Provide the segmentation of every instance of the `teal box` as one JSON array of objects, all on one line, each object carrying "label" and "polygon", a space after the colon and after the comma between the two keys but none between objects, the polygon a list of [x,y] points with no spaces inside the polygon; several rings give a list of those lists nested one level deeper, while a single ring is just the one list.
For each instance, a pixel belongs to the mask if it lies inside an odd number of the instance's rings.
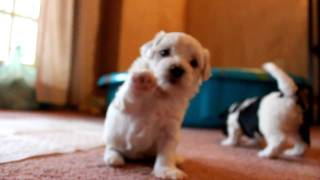
[{"label": "teal box", "polygon": [[[273,78],[261,70],[243,69],[219,68],[213,69],[211,78],[202,85],[199,92],[191,101],[182,126],[191,127],[212,128],[221,126],[224,123],[217,117],[234,102],[242,100],[249,97],[264,95],[272,91],[278,90],[276,82]],[[107,104],[111,102],[118,88],[124,81],[127,77],[127,73],[111,73],[111,74],[103,76],[99,79],[98,84],[100,86],[107,86],[106,100]],[[306,87],[311,91],[311,89],[307,82],[302,77],[292,76],[298,85]],[[311,112],[308,113],[311,117]]]}]

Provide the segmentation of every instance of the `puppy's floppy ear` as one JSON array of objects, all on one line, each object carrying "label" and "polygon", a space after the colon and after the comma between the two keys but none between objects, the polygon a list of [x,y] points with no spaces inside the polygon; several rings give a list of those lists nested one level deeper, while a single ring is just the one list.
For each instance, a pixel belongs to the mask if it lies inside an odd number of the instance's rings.
[{"label": "puppy's floppy ear", "polygon": [[210,52],[206,49],[204,49],[203,52],[203,56],[204,64],[201,70],[202,80],[205,81],[209,79],[211,75],[211,71],[210,58]]},{"label": "puppy's floppy ear", "polygon": [[165,35],[166,34],[165,31],[161,31],[157,33],[153,39],[154,40],[149,41],[140,47],[140,54],[142,57],[146,57],[148,58],[152,57],[153,53],[153,51],[154,47],[158,44]]},{"label": "puppy's floppy ear", "polygon": [[140,49],[140,55],[144,57],[150,56],[150,51],[152,47],[152,41],[148,41],[148,42],[141,46]]},{"label": "puppy's floppy ear", "polygon": [[158,32],[155,36],[153,40],[153,45],[156,46],[166,34],[166,32],[162,30],[163,31]]}]

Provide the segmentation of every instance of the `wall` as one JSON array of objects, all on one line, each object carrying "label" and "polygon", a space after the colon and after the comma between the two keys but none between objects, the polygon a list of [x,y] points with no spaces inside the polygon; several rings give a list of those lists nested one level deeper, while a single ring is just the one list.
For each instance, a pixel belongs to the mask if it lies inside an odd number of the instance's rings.
[{"label": "wall", "polygon": [[122,19],[121,21],[122,13],[122,0],[101,0],[100,11],[100,29],[98,35],[97,59],[95,67],[96,71],[96,80],[101,75],[107,72],[111,72],[118,71],[119,48],[121,27]]},{"label": "wall", "polygon": [[227,1],[215,0],[188,0],[187,8],[186,31],[199,39],[203,44],[209,48],[212,53],[212,65],[218,66],[260,67],[260,64],[270,59],[281,58],[284,59],[276,61],[287,70],[302,75],[306,75],[307,67],[307,0],[269,0],[265,1],[245,0],[231,0]]},{"label": "wall", "polygon": [[307,14],[306,10],[307,0],[269,0],[265,1],[245,0],[231,0],[227,1],[217,0],[141,0],[105,0],[103,6],[102,23],[103,31],[102,29],[100,56],[105,62],[102,72],[125,71],[129,67],[132,62],[138,55],[140,46],[145,42],[151,39],[155,33],[162,29],[168,31],[185,31],[191,34],[200,40],[212,52],[212,65],[216,67],[229,66],[252,67],[259,67],[264,62],[271,59],[281,59],[276,61],[287,70],[302,75],[306,75],[307,65]]},{"label": "wall", "polygon": [[122,15],[120,32],[119,55],[118,70],[123,71],[127,70],[127,69],[132,62],[139,54],[139,49],[142,44],[147,41],[153,38],[156,33],[161,30],[172,31],[183,31],[185,28],[185,19],[186,0],[141,0],[122,0]]}]

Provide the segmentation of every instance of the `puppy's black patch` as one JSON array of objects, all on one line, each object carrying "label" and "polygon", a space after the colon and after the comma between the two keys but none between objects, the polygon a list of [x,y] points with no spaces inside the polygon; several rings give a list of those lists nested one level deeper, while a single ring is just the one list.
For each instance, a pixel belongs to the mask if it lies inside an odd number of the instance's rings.
[{"label": "puppy's black patch", "polygon": [[260,133],[258,134],[262,135],[259,129],[259,124],[258,111],[260,104],[262,98],[260,97],[255,100],[255,101],[245,108],[241,110],[239,114],[238,121],[242,130],[245,135],[251,138],[254,138],[255,133]]},{"label": "puppy's black patch", "polygon": [[310,119],[312,119],[309,114],[308,111],[309,106],[308,103],[309,92],[307,88],[303,87],[299,87],[298,91],[296,93],[296,101],[297,105],[299,105],[303,111],[303,121],[299,128],[299,133],[300,137],[303,141],[309,145],[311,144],[310,139],[310,129],[311,123]]},{"label": "puppy's black patch", "polygon": [[284,93],[283,92],[279,92],[279,96],[280,98],[284,97]]},{"label": "puppy's black patch", "polygon": [[300,137],[305,143],[309,145],[311,144],[310,139],[310,126],[308,124],[304,123],[302,123],[299,128],[299,133]]},{"label": "puppy's black patch", "polygon": [[299,87],[298,91],[295,93],[296,99],[296,103],[301,107],[303,111],[307,111],[308,109],[308,91],[307,89],[303,87]]}]

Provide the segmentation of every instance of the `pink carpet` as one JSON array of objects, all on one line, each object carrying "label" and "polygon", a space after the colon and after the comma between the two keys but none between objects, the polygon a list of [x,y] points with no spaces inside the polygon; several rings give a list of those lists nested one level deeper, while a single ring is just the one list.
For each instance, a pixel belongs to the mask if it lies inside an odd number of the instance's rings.
[{"label": "pink carpet", "polygon": [[[256,155],[258,148],[254,147],[239,147],[235,148],[223,147],[218,144],[223,137],[219,130],[182,129],[182,140],[178,149],[179,153],[184,155],[186,159],[185,163],[180,167],[189,175],[189,179],[209,180],[216,179],[320,179],[320,128],[312,128],[312,146],[303,158],[283,158],[275,160],[260,159]],[[103,148],[98,148],[87,151],[60,155],[54,155],[29,159],[23,161],[4,164],[0,166],[0,179],[64,179],[68,180],[77,179],[110,179],[114,180],[119,179],[154,179],[150,174],[152,170],[152,162],[143,162],[135,163],[131,162],[121,168],[111,168],[105,166],[102,159],[103,153]],[[36,113],[26,113],[0,112],[1,118],[19,118],[29,116],[57,116],[68,117],[72,119],[103,120],[102,118],[84,116],[61,113],[55,114],[49,113],[34,114]]]}]

